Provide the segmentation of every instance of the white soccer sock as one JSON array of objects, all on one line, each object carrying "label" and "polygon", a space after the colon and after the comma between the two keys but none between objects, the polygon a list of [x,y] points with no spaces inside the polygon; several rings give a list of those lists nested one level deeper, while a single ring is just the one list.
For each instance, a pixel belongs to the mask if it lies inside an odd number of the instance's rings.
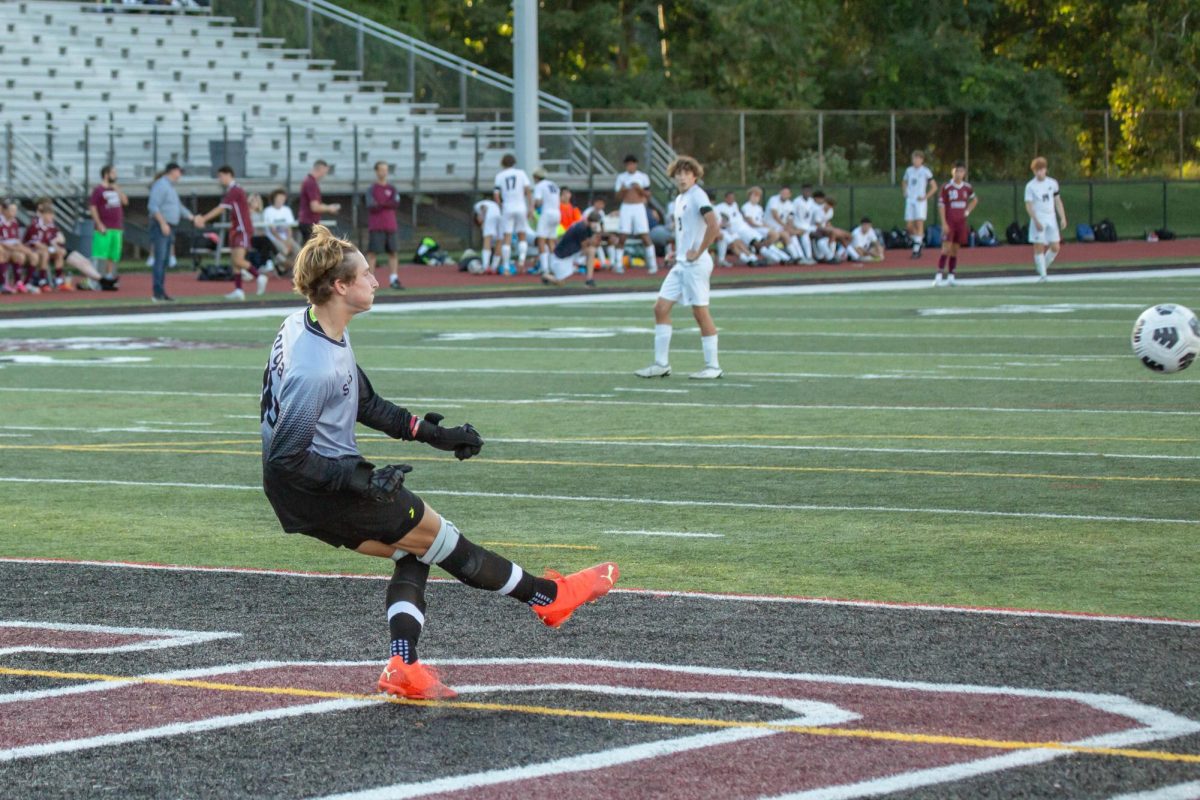
[{"label": "white soccer sock", "polygon": [[486,273],[491,268],[492,252],[489,248],[482,253],[482,259],[483,271]]},{"label": "white soccer sock", "polygon": [[518,257],[519,261],[518,266],[523,267],[526,261],[528,252],[528,242],[521,239],[518,243]]},{"label": "white soccer sock", "polygon": [[610,267],[615,261],[615,248],[611,245],[604,249],[607,254],[607,260]]},{"label": "white soccer sock", "polygon": [[540,272],[543,274],[548,274],[549,268],[549,251],[539,253],[539,257],[538,257]]},{"label": "white soccer sock", "polygon": [[1038,275],[1045,277],[1047,273],[1046,254],[1040,253],[1034,256],[1035,265]]},{"label": "white soccer sock", "polygon": [[717,253],[718,257],[717,262],[718,266],[723,266],[726,260],[728,244],[722,237],[717,243]]},{"label": "white soccer sock", "polygon": [[511,245],[506,244],[501,247],[501,261],[500,268],[508,265],[511,259],[512,251]]},{"label": "white soccer sock", "polygon": [[706,337],[701,337],[702,348],[705,364],[708,367],[719,369],[718,356],[718,335],[714,334]]},{"label": "white soccer sock", "polygon": [[789,254],[795,259],[799,259],[803,258],[803,252],[794,236],[788,238],[786,242],[786,248]]},{"label": "white soccer sock", "polygon": [[656,272],[658,268],[655,247],[651,245],[647,247],[646,258],[647,267],[649,272]]},{"label": "white soccer sock", "polygon": [[861,257],[855,248],[851,247],[847,247],[846,250],[847,256],[850,260],[855,261],[860,261]]},{"label": "white soccer sock", "polygon": [[813,260],[812,255],[812,242],[810,233],[804,233],[800,238],[800,246],[805,260]]},{"label": "white soccer sock", "polygon": [[655,363],[664,366],[669,365],[669,352],[672,333],[672,326],[669,324],[656,324],[654,341]]},{"label": "white soccer sock", "polygon": [[623,248],[617,248],[614,250],[613,261],[613,269],[617,271],[623,270],[624,266],[623,262],[624,256],[624,252]]},{"label": "white soccer sock", "polygon": [[1058,253],[1053,250],[1047,250],[1045,254],[1045,262],[1047,269],[1056,260]]}]

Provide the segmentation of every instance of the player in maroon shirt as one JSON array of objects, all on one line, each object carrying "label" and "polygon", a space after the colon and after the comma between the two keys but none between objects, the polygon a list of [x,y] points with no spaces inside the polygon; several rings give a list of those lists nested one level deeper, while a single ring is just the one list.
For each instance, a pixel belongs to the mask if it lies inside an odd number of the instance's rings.
[{"label": "player in maroon shirt", "polygon": [[367,260],[372,272],[376,269],[378,253],[387,253],[390,272],[390,288],[397,290],[404,289],[398,277],[398,251],[397,247],[398,229],[396,214],[399,207],[399,192],[389,182],[389,165],[383,161],[375,163],[376,182],[366,191],[366,205],[369,213]]},{"label": "player in maroon shirt", "polygon": [[[6,274],[11,271],[11,278],[5,285],[9,287],[8,293],[38,293],[38,288],[32,278],[38,260],[36,254],[22,243],[21,226],[17,217],[17,203],[12,199],[0,201],[0,248],[4,249],[3,258],[0,264],[9,264]],[[21,269],[25,267],[23,276]]]},{"label": "player in maroon shirt", "polygon": [[266,291],[267,275],[259,273],[246,257],[247,249],[254,234],[246,192],[236,183],[234,169],[227,164],[218,169],[218,181],[226,191],[220,204],[208,212],[194,216],[193,222],[198,228],[224,212],[228,212],[229,229],[227,239],[234,276],[235,290],[225,295],[227,300],[244,300],[243,279],[256,279],[257,289],[256,294],[261,295]]},{"label": "player in maroon shirt", "polygon": [[[22,241],[36,256],[36,280],[40,285],[42,281],[41,276],[45,276],[47,287],[68,289],[73,288],[63,280],[63,261],[66,254],[63,248],[57,245],[62,237],[54,221],[53,206],[49,200],[42,198],[37,205],[37,215],[29,222]],[[51,260],[55,266],[54,279],[51,283],[49,268]]]},{"label": "player in maroon shirt", "polygon": [[320,224],[322,212],[336,214],[340,209],[340,204],[326,204],[322,202],[322,197],[319,186],[319,181],[329,172],[329,165],[323,160],[317,160],[314,164],[312,170],[302,183],[299,196],[299,203],[297,219],[302,241],[306,243],[311,236],[314,224]]},{"label": "player in maroon shirt", "polygon": [[945,278],[947,285],[954,286],[958,247],[968,245],[970,231],[967,219],[978,203],[978,199],[971,185],[965,181],[966,167],[964,161],[956,161],[952,173],[952,180],[944,185],[939,192],[938,209],[943,232],[941,252],[933,284],[936,288],[943,284],[943,272],[949,272]]}]

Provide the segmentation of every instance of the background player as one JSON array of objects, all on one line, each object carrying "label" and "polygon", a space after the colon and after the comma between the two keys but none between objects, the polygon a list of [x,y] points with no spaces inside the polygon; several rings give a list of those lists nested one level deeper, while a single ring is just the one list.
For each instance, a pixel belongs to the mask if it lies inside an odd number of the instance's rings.
[{"label": "background player", "polygon": [[905,199],[905,208],[904,217],[907,231],[912,241],[912,258],[918,258],[923,248],[924,227],[928,209],[928,201],[939,189],[931,171],[924,163],[924,151],[914,150],[911,155],[911,164],[905,171],[902,181],[902,193]]},{"label": "background player", "polygon": [[621,272],[624,268],[624,247],[629,235],[639,235],[644,247],[648,274],[656,274],[658,269],[656,252],[649,234],[649,217],[647,211],[647,205],[650,195],[651,184],[647,175],[639,170],[637,158],[632,154],[626,156],[624,160],[625,171],[617,176],[614,192],[617,200],[620,204],[620,214],[616,245],[613,259],[614,271]]},{"label": "background player", "polygon": [[572,225],[557,242],[554,250],[548,257],[548,274],[542,276],[543,283],[561,286],[575,273],[578,262],[581,256],[586,269],[585,285],[591,288],[595,287],[594,275],[595,251],[599,245],[602,233],[602,216],[597,212],[591,211],[587,218]]},{"label": "background player", "polygon": [[6,262],[12,272],[11,292],[39,294],[34,276],[38,260],[37,255],[22,242],[21,226],[17,215],[18,209],[16,201],[10,199],[0,202],[0,246],[4,250]]},{"label": "background player", "polygon": [[218,169],[218,181],[225,190],[221,203],[207,213],[196,215],[193,222],[199,228],[225,211],[229,212],[229,225],[227,239],[234,278],[234,290],[224,296],[227,300],[244,300],[243,280],[255,279],[257,286],[256,294],[261,295],[265,293],[268,279],[266,274],[260,274],[247,258],[246,253],[254,233],[246,193],[236,182],[233,168],[225,164]]},{"label": "background player", "polygon": [[390,272],[390,288],[394,290],[404,289],[398,277],[398,226],[396,216],[399,205],[399,191],[389,183],[389,165],[384,161],[378,161],[374,166],[376,180],[366,193],[366,203],[369,215],[368,230],[368,262],[372,270],[376,269],[378,253],[386,253]]},{"label": "background player", "polygon": [[547,179],[545,170],[540,167],[533,172],[533,177],[536,182],[532,194],[534,204],[539,208],[536,231],[539,265],[539,272],[544,276],[549,274],[550,256],[558,237],[558,230],[561,220],[561,196],[559,188],[555,183]]},{"label": "background player", "polygon": [[322,159],[317,159],[310,172],[302,182],[298,202],[298,220],[302,243],[306,242],[311,235],[313,226],[320,223],[322,213],[337,214],[340,210],[340,204],[327,204],[323,202],[319,182],[330,170],[328,163]]},{"label": "background player", "polygon": [[933,281],[935,288],[943,285],[943,272],[949,271],[945,279],[948,286],[955,286],[955,274],[959,247],[967,245],[969,241],[968,217],[979,201],[971,185],[965,181],[966,169],[965,161],[956,161],[952,173],[952,180],[943,186],[939,195],[938,208],[943,231],[943,240],[938,265],[938,270]]},{"label": "background player", "polygon": [[482,230],[482,250],[481,257],[484,274],[491,269],[494,254],[497,272],[502,272],[503,264],[499,250],[503,235],[503,226],[502,213],[499,205],[491,199],[485,197],[475,204],[473,211],[473,217]]},{"label": "background player", "polygon": [[1034,249],[1034,260],[1040,282],[1046,281],[1049,267],[1060,252],[1061,232],[1066,229],[1067,220],[1057,181],[1047,175],[1047,160],[1038,156],[1030,164],[1035,177],[1026,184],[1024,197],[1025,207],[1030,216],[1029,239]]},{"label": "background player", "polygon": [[94,225],[92,249],[92,257],[104,272],[105,281],[102,288],[116,291],[118,278],[117,269],[123,249],[123,223],[124,207],[129,204],[128,198],[119,187],[116,167],[105,165],[101,169],[101,183],[94,188],[89,199],[89,211]]},{"label": "background player", "polygon": [[689,376],[694,379],[716,379],[724,375],[718,360],[718,341],[717,330],[709,310],[710,279],[713,268],[713,260],[708,250],[721,234],[716,214],[706,193],[696,183],[703,175],[703,167],[690,156],[678,156],[668,168],[667,173],[674,181],[679,192],[674,201],[672,217],[675,233],[675,263],[664,280],[654,307],[655,321],[655,363],[634,373],[640,378],[666,377],[670,375],[669,351],[672,332],[671,309],[677,303],[690,305],[700,329],[705,368]]},{"label": "background player", "polygon": [[284,530],[396,562],[385,596],[392,654],[378,682],[379,690],[409,698],[442,698],[455,696],[417,657],[417,643],[426,617],[425,587],[430,566],[435,564],[468,586],[510,596],[529,605],[538,618],[549,627],[561,626],[579,606],[605,595],[619,576],[616,563],[604,563],[564,578],[554,573],[538,579],[508,560],[473,543],[404,485],[410,465],[376,467],[359,454],[354,428],[357,422],[401,440],[423,442],[463,460],[478,454],[485,442],[471,426],[441,427],[442,415],[428,412],[422,419],[378,396],[355,360],[347,327],[353,316],[371,309],[378,284],[364,257],[353,245],[318,225],[295,261],[294,288],[312,304],[286,317],[272,346],[264,374],[260,409],[264,490]]},{"label": "background player", "polygon": [[[531,186],[529,178],[524,171],[518,168],[515,156],[507,153],[501,160],[502,169],[496,176],[494,187],[494,200],[500,206],[502,223],[501,263],[496,272],[501,273],[515,274],[525,263],[528,248],[527,235],[528,219],[532,205]],[[510,268],[511,248],[511,239],[515,231],[518,241],[518,266]]]},{"label": "background player", "polygon": [[876,262],[884,260],[884,249],[869,217],[863,217],[859,226],[850,231],[850,240],[846,247],[847,257],[853,261],[872,261]]}]

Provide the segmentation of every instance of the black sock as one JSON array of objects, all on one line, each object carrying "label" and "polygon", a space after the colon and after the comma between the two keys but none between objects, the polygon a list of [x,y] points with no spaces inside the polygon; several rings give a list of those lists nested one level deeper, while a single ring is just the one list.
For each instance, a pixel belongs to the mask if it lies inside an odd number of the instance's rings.
[{"label": "black sock", "polygon": [[390,655],[401,656],[406,664],[417,662],[417,643],[423,626],[425,607],[424,590],[430,567],[409,554],[396,562],[393,575],[386,589],[386,601],[391,644]]},{"label": "black sock", "polygon": [[548,605],[557,597],[557,585],[550,579],[533,577],[511,561],[473,543],[460,534],[458,541],[451,553],[437,564],[462,583],[475,588],[492,591],[500,591],[530,605]]}]

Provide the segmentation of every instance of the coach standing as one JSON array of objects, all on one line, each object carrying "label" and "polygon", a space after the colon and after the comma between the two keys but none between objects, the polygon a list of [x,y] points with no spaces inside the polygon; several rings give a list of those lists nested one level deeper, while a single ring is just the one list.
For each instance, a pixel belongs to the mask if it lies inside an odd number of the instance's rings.
[{"label": "coach standing", "polygon": [[306,243],[312,235],[313,226],[320,223],[322,213],[329,213],[336,214],[340,209],[340,204],[323,204],[319,182],[329,171],[329,166],[327,162],[320,159],[314,162],[312,170],[302,183],[299,197],[298,220],[302,241]]},{"label": "coach standing", "polygon": [[165,292],[165,273],[173,248],[175,233],[181,217],[193,218],[189,210],[184,209],[175,186],[184,172],[178,163],[170,162],[156,178],[150,189],[148,208],[151,219],[149,234],[153,257],[152,273],[153,277],[152,302],[169,302],[173,299]]}]

